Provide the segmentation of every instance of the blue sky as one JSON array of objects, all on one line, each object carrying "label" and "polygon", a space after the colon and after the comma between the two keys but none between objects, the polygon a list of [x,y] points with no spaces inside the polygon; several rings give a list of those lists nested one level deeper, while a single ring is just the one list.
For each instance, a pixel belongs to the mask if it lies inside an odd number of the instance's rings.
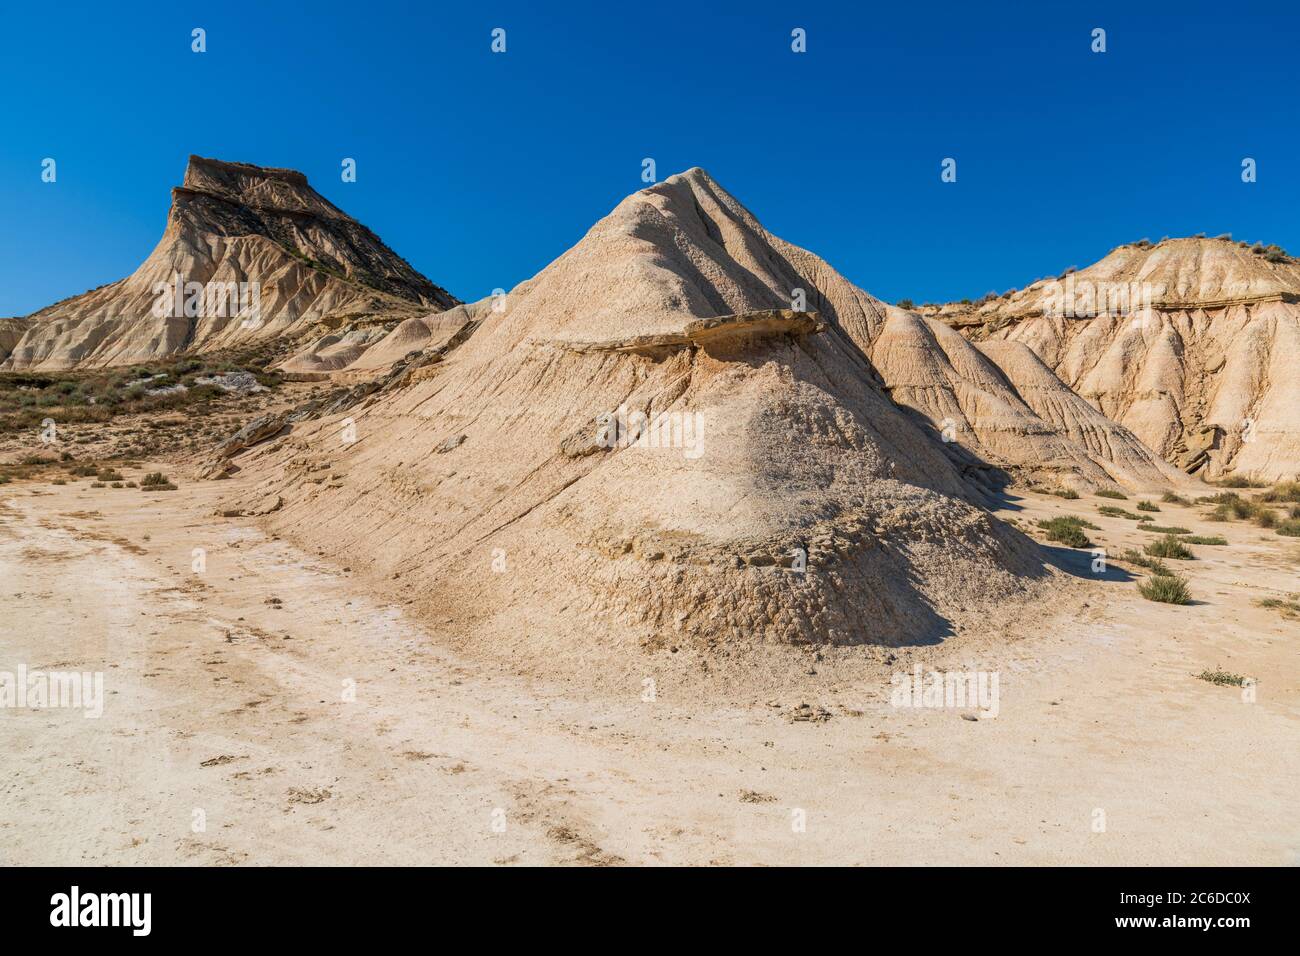
[{"label": "blue sky", "polygon": [[[734,3],[730,4],[369,3],[257,4],[6,4],[0,28],[0,315],[21,314],[127,274],[153,249],[189,153],[301,169],[321,193],[370,227],[424,274],[466,300],[525,280],[570,246],[640,182],[642,158],[654,157],[660,177],[702,165],[777,234],[823,256],[851,279],[882,298],[938,301],[998,291],[1095,260],[1119,242],[1204,231],[1275,243],[1300,254],[1300,128],[1296,96],[1300,6],[1282,2],[903,4]],[[357,159],[357,183],[340,182],[341,158]],[[1241,183],[1242,158],[1258,161],[1258,183]],[[506,28],[507,53],[490,53],[492,28]],[[806,29],[808,53],[791,53],[790,31]],[[44,157],[58,161],[58,182],[40,182]],[[939,180],[944,157],[957,159],[957,183]],[[1107,30],[1107,53],[1090,52],[1093,28]],[[190,52],[194,27],[207,30],[207,53]]]}]

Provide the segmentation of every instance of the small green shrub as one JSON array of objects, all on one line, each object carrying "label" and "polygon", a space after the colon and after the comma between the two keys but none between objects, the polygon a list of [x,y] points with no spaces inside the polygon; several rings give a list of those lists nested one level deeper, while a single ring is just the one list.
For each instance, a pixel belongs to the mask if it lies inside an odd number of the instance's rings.
[{"label": "small green shrub", "polygon": [[1173,573],[1166,565],[1157,558],[1149,557],[1134,549],[1128,549],[1120,555],[1119,560],[1149,570],[1155,575],[1169,575]]},{"label": "small green shrub", "polygon": [[1144,598],[1155,602],[1179,605],[1185,605],[1192,602],[1187,580],[1174,574],[1157,574],[1138,582],[1137,587]]},{"label": "small green shrub", "polygon": [[1158,512],[1161,510],[1155,503],[1144,500],[1136,504],[1136,510],[1146,512]]},{"label": "small green shrub", "polygon": [[1170,535],[1188,535],[1191,533],[1189,529],[1177,526],[1142,525],[1141,530],[1154,533]]},{"label": "small green shrub", "polygon": [[1100,526],[1097,525],[1088,520],[1076,515],[1062,515],[1057,520],[1078,526],[1078,527],[1090,530],[1100,530]]},{"label": "small green shrub", "polygon": [[1249,518],[1257,513],[1258,507],[1254,503],[1235,494],[1230,494],[1215,496],[1220,502],[1220,507],[1226,507],[1230,517],[1237,519]]},{"label": "small green shrub", "polygon": [[1060,498],[1071,500],[1077,500],[1080,496],[1076,490],[1069,488],[1049,490],[1049,493]]},{"label": "small green shrub", "polygon": [[1198,503],[1213,503],[1217,506],[1206,516],[1206,520],[1219,521],[1250,519],[1259,526],[1265,528],[1272,528],[1276,526],[1279,519],[1276,511],[1272,508],[1253,500],[1244,498],[1234,492],[1225,492],[1206,498],[1198,499]]},{"label": "small green shrub", "polygon": [[1214,536],[1192,535],[1179,539],[1186,544],[1213,546],[1226,546],[1228,543],[1227,539],[1221,536]]},{"label": "small green shrub", "polygon": [[1292,537],[1300,537],[1300,519],[1290,519],[1279,524],[1276,529],[1276,534]]},{"label": "small green shrub", "polygon": [[1234,500],[1240,500],[1240,496],[1235,493],[1230,492],[1207,496],[1202,496],[1195,499],[1195,504],[1205,504],[1228,505]]},{"label": "small green shrub", "polygon": [[1074,548],[1087,548],[1093,544],[1084,532],[1082,519],[1071,520],[1067,516],[1038,521],[1038,527],[1044,530],[1048,538]]},{"label": "small green shrub", "polygon": [[140,489],[146,491],[164,491],[177,490],[177,486],[171,482],[166,476],[159,472],[154,472],[146,475],[140,482]]},{"label": "small green shrub", "polygon": [[1240,476],[1231,476],[1211,482],[1216,487],[1236,489],[1265,487],[1266,483],[1255,481],[1246,477]]},{"label": "small green shrub", "polygon": [[1281,610],[1287,618],[1300,613],[1300,602],[1292,599],[1267,598],[1256,601],[1257,605],[1264,608]]},{"label": "small green shrub", "polygon": [[1186,506],[1191,504],[1192,502],[1186,498],[1177,494],[1170,492],[1165,492],[1161,498],[1162,503],[1176,504]]},{"label": "small green shrub", "polygon": [[1141,520],[1140,516],[1136,514],[1115,506],[1098,506],[1099,513],[1110,517],[1120,517],[1136,521]]},{"label": "small green shrub", "polygon": [[1096,497],[1118,500],[1127,500],[1127,496],[1120,491],[1109,489],[1100,489],[1095,492]]},{"label": "small green shrub", "polygon": [[1182,560],[1194,560],[1194,553],[1182,544],[1175,535],[1167,535],[1156,541],[1148,543],[1143,547],[1146,553],[1155,557]]},{"label": "small green shrub", "polygon": [[1220,686],[1242,686],[1246,680],[1245,676],[1227,672],[1216,666],[1213,671],[1206,669],[1196,676],[1200,679]]},{"label": "small green shrub", "polygon": [[1267,491],[1261,496],[1260,501],[1271,503],[1300,503],[1300,482],[1288,481],[1280,483]]}]

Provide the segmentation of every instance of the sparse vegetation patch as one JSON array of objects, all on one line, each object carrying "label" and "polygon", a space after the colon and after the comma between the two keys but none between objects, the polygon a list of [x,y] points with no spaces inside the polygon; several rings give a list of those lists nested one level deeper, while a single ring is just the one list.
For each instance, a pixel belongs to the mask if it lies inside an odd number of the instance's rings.
[{"label": "sparse vegetation patch", "polygon": [[1141,520],[1141,516],[1122,508],[1114,506],[1099,506],[1098,510],[1100,514],[1110,517],[1119,517],[1137,521]]},{"label": "sparse vegetation patch", "polygon": [[1048,538],[1074,548],[1086,548],[1091,546],[1092,542],[1084,532],[1084,527],[1096,529],[1096,526],[1086,522],[1083,519],[1071,516],[1063,516],[1050,519],[1040,520],[1037,526],[1045,531]]},{"label": "sparse vegetation patch", "polygon": [[1148,543],[1143,547],[1146,553],[1155,557],[1180,560],[1194,560],[1194,553],[1188,548],[1174,535],[1167,535],[1157,541]]},{"label": "sparse vegetation patch", "polygon": [[177,486],[171,482],[165,475],[159,472],[154,472],[146,475],[139,483],[140,489],[144,491],[164,491],[177,490]]},{"label": "sparse vegetation patch", "polygon": [[1286,618],[1300,617],[1300,600],[1296,600],[1297,595],[1292,595],[1289,599],[1273,598],[1258,599],[1257,605],[1264,608],[1280,610]]},{"label": "sparse vegetation patch", "polygon": [[1186,579],[1171,573],[1158,573],[1138,582],[1137,588],[1143,597],[1154,602],[1181,605],[1189,604],[1191,600],[1190,590]]},{"label": "sparse vegetation patch", "polygon": [[1214,670],[1205,669],[1199,674],[1198,678],[1213,684],[1224,686],[1242,686],[1247,678],[1242,675],[1227,672],[1216,666]]}]

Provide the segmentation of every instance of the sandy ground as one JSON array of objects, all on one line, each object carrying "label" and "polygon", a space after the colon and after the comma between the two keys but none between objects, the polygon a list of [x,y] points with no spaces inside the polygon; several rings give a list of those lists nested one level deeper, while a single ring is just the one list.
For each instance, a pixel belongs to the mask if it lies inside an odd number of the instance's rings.
[{"label": "sandy ground", "polygon": [[[148,495],[133,489],[92,488],[16,482],[0,489],[0,667],[104,671],[107,703],[99,720],[70,709],[0,710],[0,864],[1283,864],[1299,862],[1300,624],[1253,602],[1299,590],[1300,542],[1239,524],[1209,524],[1188,509],[1166,504],[1159,520],[1229,537],[1230,548],[1196,547],[1199,560],[1181,565],[1200,603],[1176,608],[1141,600],[1127,572],[1091,575],[1086,554],[1052,550],[1075,574],[1053,602],[1014,621],[862,668],[858,679],[820,689],[814,672],[785,701],[717,702],[677,685],[600,694],[515,676],[497,665],[456,657],[436,626],[414,621],[350,573],[266,536],[252,520],[213,517],[219,483],[183,483],[179,492]],[[999,673],[999,714],[975,720],[972,708],[891,708],[888,677],[913,664]],[[1147,539],[1130,521],[1096,516],[1098,501],[1025,497],[1004,513],[1023,522],[1054,512],[1088,515],[1111,553]],[[1259,679],[1255,701],[1194,676],[1216,666]],[[826,720],[790,720],[798,699],[826,708]]]}]

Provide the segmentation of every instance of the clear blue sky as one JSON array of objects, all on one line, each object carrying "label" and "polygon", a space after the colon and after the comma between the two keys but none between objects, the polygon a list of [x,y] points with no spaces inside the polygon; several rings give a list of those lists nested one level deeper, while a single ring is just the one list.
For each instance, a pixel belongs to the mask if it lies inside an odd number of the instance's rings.
[{"label": "clear blue sky", "polygon": [[[888,300],[974,297],[1093,261],[1119,242],[1204,231],[1275,243],[1300,254],[1300,111],[1297,106],[1300,6],[1293,2],[816,4],[812,3],[402,4],[372,1],[297,5],[260,3],[5,4],[0,28],[0,315],[21,314],[130,273],[154,246],[189,153],[303,170],[320,192],[373,229],[424,274],[466,300],[525,280],[562,252],[640,182],[641,159],[654,157],[660,178],[697,164],[706,168],[778,235],[816,251],[859,285]],[[493,27],[507,29],[507,54],[489,52]],[[340,182],[341,158],[357,159],[358,182]],[[789,51],[793,27],[807,29],[808,53]],[[44,156],[58,160],[57,184],[39,180]],[[1106,28],[1108,53],[1090,52],[1092,28]],[[1241,160],[1257,159],[1259,182],[1241,183]],[[190,52],[192,28],[207,29],[207,53]],[[958,160],[956,184],[939,181],[944,157]]]}]

